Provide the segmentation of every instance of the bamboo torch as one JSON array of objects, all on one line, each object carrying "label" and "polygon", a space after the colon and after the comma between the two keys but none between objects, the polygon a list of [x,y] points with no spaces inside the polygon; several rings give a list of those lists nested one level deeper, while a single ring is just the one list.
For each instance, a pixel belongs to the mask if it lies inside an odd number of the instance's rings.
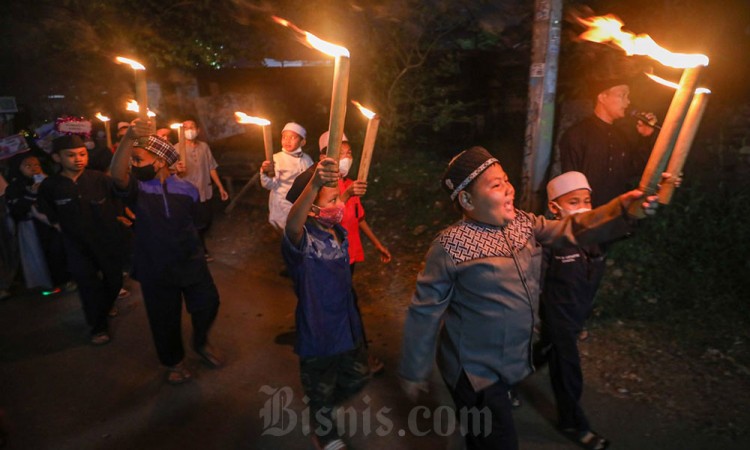
[{"label": "bamboo torch", "polygon": [[106,139],[108,150],[109,148],[111,152],[112,144],[111,134],[110,127],[110,118],[101,114],[100,112],[97,112],[96,115],[97,118],[104,123],[105,131],[106,135]]},{"label": "bamboo torch", "polygon": [[379,126],[380,118],[376,113],[364,107],[358,101],[351,101],[360,111],[364,116],[368,118],[368,122],[362,152],[360,164],[357,177],[358,181],[367,181],[373,152]]},{"label": "bamboo torch", "polygon": [[[667,165],[666,172],[670,173],[672,177],[661,185],[659,191],[659,202],[662,204],[669,204],[674,193],[676,177],[679,177],[682,171],[707,105],[711,91],[705,88],[698,88],[695,92],[687,112],[685,119],[677,137],[674,149]],[[679,85],[651,74],[647,74],[648,77],[660,84],[677,89]]]},{"label": "bamboo torch", "polygon": [[638,187],[647,196],[656,193],[662,174],[665,170],[683,123],[696,88],[701,66],[684,69],[677,91],[673,98],[662,125],[662,129],[657,138]]},{"label": "bamboo torch", "polygon": [[[290,28],[298,35],[298,39],[306,45],[335,58],[334,65],[333,83],[329,121],[329,146],[326,155],[338,162],[343,134],[346,111],[350,65],[350,53],[346,48],[323,40],[308,32],[300,29],[287,20],[274,16],[273,20],[282,25]],[[331,183],[329,187],[336,187],[338,183]]]},{"label": "bamboo torch", "polygon": [[672,178],[663,183],[659,190],[659,202],[666,205],[670,203],[674,192],[676,177],[679,177],[681,173],[693,142],[699,125],[706,108],[711,90],[703,89],[698,89],[695,93],[682,127],[678,135],[673,152],[666,169],[668,173],[672,174]]},{"label": "bamboo torch", "polygon": [[148,98],[147,83],[145,73],[145,66],[134,60],[118,56],[116,58],[116,62],[129,65],[134,70],[135,78],[135,90],[137,103],[143,108],[143,111],[139,113],[140,118],[145,121],[149,117],[147,116],[148,106]]},{"label": "bamboo torch", "polygon": [[[588,26],[588,30],[579,36],[582,39],[595,42],[612,44],[622,49],[629,55],[641,55],[648,56],[667,66],[684,69],[678,88],[672,100],[660,132],[641,178],[639,188],[646,195],[653,195],[657,190],[661,175],[665,170],[696,88],[701,70],[710,63],[706,55],[694,54],[674,53],[660,46],[647,35],[638,35],[622,30],[624,24],[613,15],[578,19],[583,24]],[[635,202],[630,212],[637,217],[645,217],[639,202]]]},{"label": "bamboo torch", "polygon": [[183,124],[180,122],[172,123],[170,126],[171,129],[177,130],[178,134],[178,142],[177,149],[179,153],[180,157],[180,161],[182,162],[184,168],[186,169],[186,157],[185,140]]},{"label": "bamboo torch", "polygon": [[[273,164],[273,143],[271,125],[271,121],[259,117],[249,116],[243,112],[237,111],[235,113],[235,117],[238,123],[243,124],[252,124],[261,126],[264,142],[265,159]],[[270,175],[272,179],[275,175],[272,169]]]}]

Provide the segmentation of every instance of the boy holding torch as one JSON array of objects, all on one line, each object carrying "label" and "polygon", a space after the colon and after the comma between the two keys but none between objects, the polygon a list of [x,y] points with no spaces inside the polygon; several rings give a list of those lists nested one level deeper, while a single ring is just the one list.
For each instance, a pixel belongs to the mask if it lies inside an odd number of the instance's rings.
[{"label": "boy holding torch", "polygon": [[179,160],[179,153],[171,144],[151,134],[151,123],[136,119],[125,135],[113,158],[111,170],[115,185],[136,216],[134,273],[141,286],[148,319],[159,360],[167,368],[166,381],[171,384],[180,384],[190,380],[192,375],[185,365],[181,331],[182,302],[184,297],[186,309],[190,313],[193,327],[193,348],[205,364],[212,368],[222,367],[223,361],[208,343],[208,333],[217,315],[219,304],[219,295],[204,257],[204,251],[194,219],[200,198],[197,188],[189,182],[169,173],[169,167]]},{"label": "boy holding torch", "polygon": [[286,221],[292,204],[285,199],[296,177],[314,164],[309,155],[303,152],[302,148],[306,142],[306,129],[294,122],[288,122],[282,130],[281,137],[282,151],[273,154],[273,161],[263,161],[260,171],[260,178],[262,187],[270,191],[269,200],[269,223],[281,234],[285,228]]},{"label": "boy holding torch", "polygon": [[[587,319],[592,311],[594,298],[605,269],[605,257],[598,244],[584,247],[544,248],[545,277],[540,301],[542,328],[542,340],[540,345],[545,353],[544,358],[549,363],[549,373],[558,411],[558,428],[568,437],[585,448],[602,449],[608,446],[608,441],[591,430],[589,423],[580,403],[583,387],[583,378],[577,341]],[[586,177],[580,172],[571,171],[562,174],[549,181],[547,187],[548,207],[558,220],[591,210],[591,188]]]},{"label": "boy holding torch", "polygon": [[[450,162],[441,182],[463,219],[440,233],[429,249],[423,271],[418,275],[416,289],[405,321],[400,372],[402,387],[410,399],[416,400],[420,391],[426,392],[436,348],[438,352],[438,366],[455,403],[458,417],[469,417],[468,423],[479,426],[467,428],[466,441],[468,449],[518,449],[518,444],[507,390],[533,372],[531,345],[537,318],[541,276],[542,246],[563,247],[595,244],[621,236],[629,230],[634,219],[628,215],[627,208],[634,202],[643,202],[643,193],[635,190],[619,196],[600,208],[556,221],[515,209],[513,203],[515,192],[498,160],[482,147],[473,147],[460,153]],[[657,196],[651,196],[641,205],[647,213],[654,213]],[[491,428],[484,428],[485,407],[490,411]]]},{"label": "boy holding torch", "polygon": [[[340,177],[338,183],[339,194],[345,205],[344,214],[341,224],[347,232],[347,239],[349,243],[349,259],[352,276],[355,270],[356,263],[364,261],[364,251],[361,238],[360,231],[371,241],[379,253],[382,263],[390,263],[391,255],[387,248],[382,244],[365,220],[365,211],[359,198],[366,193],[367,184],[363,181],[354,181],[346,177],[353,163],[351,147],[345,134],[343,134],[343,140],[340,148],[339,165],[339,171]],[[384,363],[378,358],[370,355],[368,361],[371,373],[376,375],[382,373],[384,369]],[[322,161],[326,156],[328,147],[329,133],[327,130],[319,139],[320,157]],[[353,290],[355,305],[359,312],[357,292]]]},{"label": "boy holding torch", "polygon": [[316,448],[335,449],[346,448],[338,432],[344,432],[342,423],[337,425],[334,420],[336,407],[361,390],[368,380],[370,375],[362,325],[354,300],[345,229],[340,224],[344,214],[344,205],[339,196],[339,188],[326,186],[339,180],[338,162],[326,157],[314,169],[306,171],[296,178],[286,198],[293,203],[288,216],[282,246],[282,253],[290,274],[298,300],[295,316],[297,335],[295,350],[300,359],[300,372],[303,389],[310,402],[313,437]]}]

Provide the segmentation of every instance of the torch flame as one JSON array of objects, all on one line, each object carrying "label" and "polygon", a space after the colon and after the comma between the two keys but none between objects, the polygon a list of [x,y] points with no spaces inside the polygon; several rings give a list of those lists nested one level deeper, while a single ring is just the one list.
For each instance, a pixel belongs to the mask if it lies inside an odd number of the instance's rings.
[{"label": "torch flame", "polygon": [[366,118],[371,119],[376,116],[376,113],[364,107],[357,101],[352,100],[352,104],[354,104]]},{"label": "torch flame", "polygon": [[[674,89],[678,89],[680,84],[665,79],[652,74],[647,73],[646,76],[652,80],[656,82],[665,86],[670,87]],[[710,94],[711,92],[709,89],[700,87],[695,90],[695,94]]]},{"label": "torch flame", "polygon": [[298,38],[307,45],[317,50],[332,56],[337,57],[341,56],[346,57],[350,57],[350,53],[345,47],[334,44],[321,39],[311,33],[301,29],[289,21],[285,19],[276,16],[272,16],[272,19],[279,24],[286,27],[291,28],[294,32],[298,34]]},{"label": "torch flame", "polygon": [[170,124],[170,128],[176,130],[182,127],[183,126],[182,123],[176,122],[178,123],[174,123]]},{"label": "torch flame", "polygon": [[132,69],[137,70],[145,70],[145,66],[144,66],[140,63],[134,60],[127,58],[119,56],[115,58],[117,63],[126,64],[130,65]]},{"label": "torch flame", "polygon": [[95,117],[103,122],[111,121],[110,120],[110,118],[101,114],[100,112],[97,112],[95,116]]},{"label": "torch flame", "polygon": [[667,66],[678,68],[688,68],[708,65],[709,61],[707,56],[699,54],[674,53],[660,46],[650,37],[644,34],[637,35],[622,30],[623,22],[613,15],[606,15],[587,18],[578,20],[589,29],[580,35],[581,39],[599,43],[612,43],[623,49],[629,55],[644,55],[652,58]]},{"label": "torch flame", "polygon": [[[140,111],[140,108],[136,100],[129,100],[126,104],[126,109],[127,111],[136,112],[136,113]],[[147,116],[150,117],[154,117],[157,115],[149,109],[148,111],[147,109]]]},{"label": "torch flame", "polygon": [[249,116],[243,112],[237,111],[235,115],[237,122],[241,124],[252,124],[264,126],[270,125],[271,122],[269,120],[253,116]]}]

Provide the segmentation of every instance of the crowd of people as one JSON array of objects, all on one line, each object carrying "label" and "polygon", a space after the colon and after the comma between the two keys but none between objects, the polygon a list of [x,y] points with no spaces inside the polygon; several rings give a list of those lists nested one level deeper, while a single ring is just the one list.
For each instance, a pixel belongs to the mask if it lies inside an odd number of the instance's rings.
[{"label": "crowd of people", "polygon": [[[452,158],[440,182],[462,219],[440,232],[430,246],[406,316],[398,376],[406,396],[414,401],[429,390],[428,381],[435,359],[457,410],[491,412],[491,424],[467,431],[466,444],[468,449],[515,449],[518,445],[512,414],[514,386],[547,362],[562,432],[584,448],[605,449],[610,443],[592,429],[580,403],[583,382],[577,346],[603,272],[606,244],[631,233],[636,219],[627,211],[635,204],[649,214],[655,210],[655,197],[644,198],[640,190],[627,191],[628,182],[641,171],[653,128],[640,121],[636,127],[641,139],[632,140],[613,126],[629,105],[627,82],[612,79],[597,91],[594,115],[568,131],[561,140],[562,173],[547,184],[549,214],[545,217],[516,209],[515,192],[501,164],[490,151],[475,145]],[[6,298],[19,266],[26,288],[52,294],[77,290],[93,346],[107,344],[112,338],[108,325],[126,275],[140,284],[153,341],[168,384],[181,384],[191,380],[180,329],[183,301],[194,329],[191,347],[208,367],[219,368],[226,364],[220,351],[209,342],[210,331],[220,308],[220,295],[208,265],[213,259],[204,240],[211,223],[210,201],[216,188],[222,201],[228,199],[209,145],[198,138],[200,131],[195,120],[184,121],[186,155],[180,155],[169,139],[169,129],[156,129],[152,121],[119,122],[116,142],[112,149],[73,133],[55,137],[49,154],[36,148],[10,158],[2,180],[2,263],[0,296]],[[320,161],[316,162],[304,151],[308,132],[300,123],[290,122],[281,131],[281,149],[260,166],[260,185],[269,191],[269,222],[277,232],[285,267],[282,274],[291,278],[297,298],[295,351],[299,357],[301,385],[310,402],[314,444],[323,450],[345,448],[343,426],[334,427],[336,406],[360,391],[372,375],[384,372],[384,363],[371,353],[352,280],[356,265],[364,261],[362,234],[369,239],[385,264],[392,255],[367,223],[362,200],[368,183],[347,178],[354,159],[345,133],[338,159],[328,158],[329,133],[319,136]]]}]

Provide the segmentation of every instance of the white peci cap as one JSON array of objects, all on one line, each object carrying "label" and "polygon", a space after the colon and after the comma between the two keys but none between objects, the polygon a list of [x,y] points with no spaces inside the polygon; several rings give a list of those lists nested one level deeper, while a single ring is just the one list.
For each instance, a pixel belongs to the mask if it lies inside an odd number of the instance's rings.
[{"label": "white peci cap", "polygon": [[[323,149],[327,149],[329,141],[329,131],[325,131],[320,137],[319,140],[319,149],[322,153]],[[348,139],[346,135],[342,133],[342,142],[348,142]]]},{"label": "white peci cap", "polygon": [[558,176],[549,181],[547,185],[547,194],[549,200],[554,200],[570,192],[580,189],[592,190],[584,174],[576,171],[569,171]]},{"label": "white peci cap", "polygon": [[291,131],[299,135],[303,139],[307,138],[306,137],[306,132],[305,128],[298,124],[294,122],[290,122],[286,124],[282,130],[282,134],[285,131]]}]

